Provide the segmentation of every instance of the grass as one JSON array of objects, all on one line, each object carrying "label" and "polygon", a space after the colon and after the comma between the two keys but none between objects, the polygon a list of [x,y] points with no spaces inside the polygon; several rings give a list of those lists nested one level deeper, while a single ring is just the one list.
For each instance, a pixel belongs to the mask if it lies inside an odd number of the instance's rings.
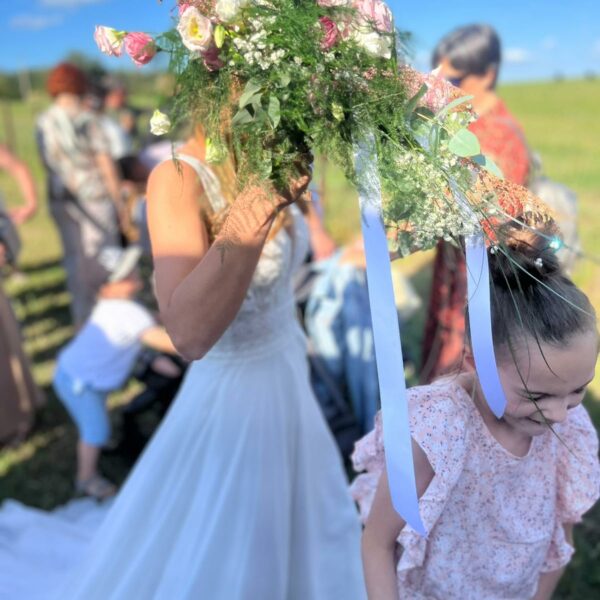
[{"label": "grass", "polygon": [[[23,325],[26,348],[33,360],[35,377],[47,394],[48,402],[40,412],[33,434],[19,446],[0,450],[0,500],[11,497],[41,508],[51,508],[68,500],[72,492],[75,431],[65,412],[55,398],[49,386],[56,352],[72,335],[58,238],[43,202],[39,214],[23,228],[24,248],[22,259],[22,275],[8,282],[7,287]],[[524,125],[531,146],[541,154],[547,175],[573,188],[579,194],[581,233],[584,249],[591,255],[600,256],[600,237],[597,233],[600,222],[600,170],[597,165],[600,134],[600,120],[595,117],[600,101],[600,81],[566,81],[562,82],[504,86],[500,91],[510,108]],[[577,553],[564,578],[556,597],[584,600],[600,596],[600,506],[591,512],[576,532]],[[39,100],[25,104],[0,104],[0,139],[15,142],[17,152],[30,164],[43,197],[43,171],[36,152],[33,133],[34,118],[43,105]],[[327,202],[328,226],[339,243],[350,241],[359,231],[359,216],[355,192],[345,184],[340,174],[327,168],[324,178]],[[394,265],[410,277],[418,292],[426,299],[431,279],[431,251],[415,255]],[[574,278],[590,297],[596,309],[600,311],[600,265],[588,259],[578,266]],[[130,464],[120,456],[104,456],[102,466],[109,476],[120,482],[127,475]],[[423,309],[405,326],[404,337],[418,353],[424,316]],[[593,383],[586,402],[596,424],[600,428],[600,376]],[[17,199],[17,187],[4,175],[0,173],[0,188],[10,204]],[[136,391],[132,386],[111,398],[112,407],[117,407]],[[118,411],[113,411],[114,422],[118,426]]]}]

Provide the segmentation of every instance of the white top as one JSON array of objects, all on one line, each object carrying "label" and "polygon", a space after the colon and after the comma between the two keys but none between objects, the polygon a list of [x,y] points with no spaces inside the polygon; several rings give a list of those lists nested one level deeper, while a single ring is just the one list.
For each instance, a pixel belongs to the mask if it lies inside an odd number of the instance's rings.
[{"label": "white top", "polygon": [[131,137],[119,123],[112,117],[108,115],[101,115],[100,121],[110,145],[110,152],[113,159],[117,160],[133,154],[132,142]]},{"label": "white top", "polygon": [[141,347],[141,335],[156,323],[148,310],[133,301],[124,299],[103,299],[98,302],[90,317],[76,336],[59,354],[57,366],[73,378],[99,391],[112,391],[122,386],[128,378]]}]

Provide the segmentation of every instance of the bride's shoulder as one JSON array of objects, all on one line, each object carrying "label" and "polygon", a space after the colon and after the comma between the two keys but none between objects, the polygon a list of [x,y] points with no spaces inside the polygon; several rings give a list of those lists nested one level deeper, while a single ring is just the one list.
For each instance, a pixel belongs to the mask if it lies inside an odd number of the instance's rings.
[{"label": "bride's shoulder", "polygon": [[193,166],[187,162],[179,160],[174,156],[162,161],[154,167],[150,174],[147,187],[149,203],[175,203],[185,205],[191,203],[194,207],[197,211],[197,200],[203,189],[202,182]]}]

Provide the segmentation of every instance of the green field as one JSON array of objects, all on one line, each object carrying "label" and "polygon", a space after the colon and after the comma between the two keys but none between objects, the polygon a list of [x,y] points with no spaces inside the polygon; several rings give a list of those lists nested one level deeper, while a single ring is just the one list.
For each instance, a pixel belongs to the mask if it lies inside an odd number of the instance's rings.
[{"label": "green field", "polygon": [[[26,348],[33,360],[36,379],[45,390],[49,401],[40,414],[35,430],[26,443],[0,451],[0,501],[10,496],[42,508],[51,508],[69,499],[72,489],[71,475],[73,471],[75,431],[62,408],[54,398],[49,387],[55,353],[73,335],[68,316],[68,296],[65,290],[58,238],[42,202],[40,213],[23,228],[24,247],[21,276],[13,278],[6,284],[23,325]],[[532,147],[540,153],[549,176],[570,186],[579,194],[581,234],[585,251],[593,257],[600,257],[600,165],[600,121],[597,117],[597,108],[600,104],[600,81],[567,81],[563,82],[505,86],[499,92],[522,123]],[[576,532],[578,551],[556,597],[584,600],[600,596],[600,507],[596,507]],[[17,153],[29,163],[39,184],[41,198],[44,190],[42,170],[35,150],[33,124],[35,116],[43,106],[42,100],[25,104],[0,104],[0,141],[14,144]],[[355,194],[332,169],[325,172],[328,224],[335,238],[342,243],[351,239],[359,232],[359,222]],[[431,253],[422,253],[395,265],[410,276],[419,292],[426,295],[429,284]],[[575,279],[591,297],[596,309],[600,309],[600,262],[590,259],[581,262],[575,274]],[[103,469],[118,482],[126,475],[129,466],[116,455],[103,458]],[[587,405],[600,428],[600,377],[596,377],[587,400]],[[424,315],[422,311],[408,324],[406,336],[417,352]],[[16,200],[16,187],[1,173],[0,188],[10,203]],[[116,406],[133,393],[131,388],[111,399],[111,405]]]}]

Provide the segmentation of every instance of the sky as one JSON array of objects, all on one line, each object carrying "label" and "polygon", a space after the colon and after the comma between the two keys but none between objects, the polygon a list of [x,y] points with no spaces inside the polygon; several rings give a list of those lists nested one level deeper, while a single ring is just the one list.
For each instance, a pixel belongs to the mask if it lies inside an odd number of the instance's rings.
[{"label": "sky", "polygon": [[[412,34],[413,65],[421,69],[428,69],[431,51],[440,37],[457,26],[475,22],[488,23],[496,28],[502,38],[504,58],[500,79],[505,82],[550,79],[557,75],[576,77],[588,72],[600,73],[600,0],[425,0],[409,2],[398,0],[390,0],[397,27]],[[119,59],[100,56],[92,37],[96,23],[126,30],[136,30],[157,33],[170,27],[175,0],[87,0],[0,0],[0,71],[11,71],[50,66],[58,62],[70,51],[74,50],[94,56],[107,68],[129,68],[130,64],[126,56]],[[160,68],[160,63],[150,68]]]}]

